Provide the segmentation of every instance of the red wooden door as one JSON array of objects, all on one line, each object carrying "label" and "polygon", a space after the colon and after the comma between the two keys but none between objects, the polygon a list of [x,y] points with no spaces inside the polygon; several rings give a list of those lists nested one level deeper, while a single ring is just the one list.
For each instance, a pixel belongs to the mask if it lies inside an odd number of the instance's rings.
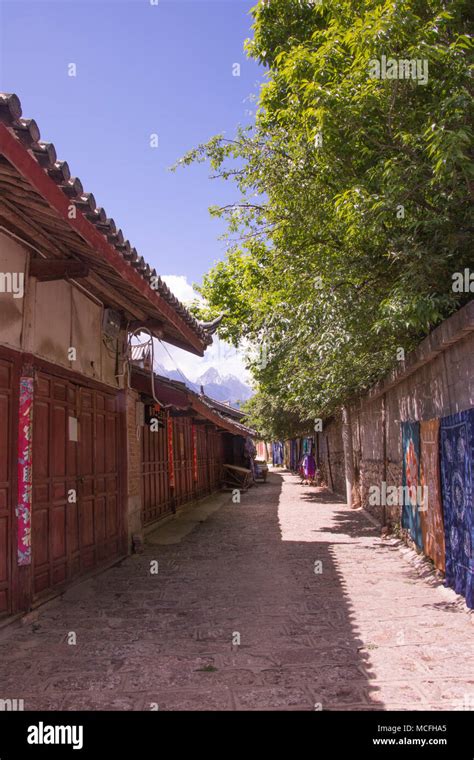
[{"label": "red wooden door", "polygon": [[118,446],[119,436],[117,401],[116,396],[99,391],[80,388],[79,415],[79,511],[81,570],[85,571],[120,554],[123,543],[122,537],[123,529],[120,511],[119,456]]},{"label": "red wooden door", "polygon": [[200,496],[201,496],[210,492],[209,470],[208,463],[208,443],[206,427],[203,425],[196,425],[197,437],[197,449],[198,471],[198,491]]},{"label": "red wooden door", "polygon": [[[78,545],[74,540],[77,535],[77,503],[67,501],[69,488],[76,489],[77,451],[75,445],[68,442],[68,416],[75,416],[75,389],[65,380],[38,372],[35,383],[33,422],[33,489],[32,514],[33,594],[37,595],[60,585],[75,573],[73,568],[78,569]],[[72,544],[67,538],[73,538]]]},{"label": "red wooden door", "polygon": [[175,481],[175,500],[176,506],[183,504],[193,499],[194,494],[193,485],[192,438],[192,429],[190,417],[177,417],[173,419],[174,435],[173,437]]},{"label": "red wooden door", "polygon": [[13,549],[12,540],[15,522],[13,518],[14,489],[15,480],[13,470],[13,464],[14,460],[12,454],[15,448],[13,417],[13,406],[14,371],[13,362],[6,359],[0,358],[0,616],[8,614],[12,611],[12,555]]},{"label": "red wooden door", "polygon": [[209,462],[210,476],[210,489],[215,490],[220,486],[222,462],[223,462],[223,448],[222,435],[219,431],[210,429],[208,435]]},{"label": "red wooden door", "polygon": [[[123,527],[120,515],[118,448],[118,418],[116,395],[87,389],[67,380],[39,372],[36,377],[33,425],[33,501],[32,512],[33,590],[35,596],[53,590],[123,551]],[[70,429],[70,420],[77,421],[77,441]]]},{"label": "red wooden door", "polygon": [[142,429],[141,444],[141,467],[143,524],[147,525],[159,519],[171,511],[169,484],[168,449],[166,424],[151,432],[149,425],[145,425]]}]

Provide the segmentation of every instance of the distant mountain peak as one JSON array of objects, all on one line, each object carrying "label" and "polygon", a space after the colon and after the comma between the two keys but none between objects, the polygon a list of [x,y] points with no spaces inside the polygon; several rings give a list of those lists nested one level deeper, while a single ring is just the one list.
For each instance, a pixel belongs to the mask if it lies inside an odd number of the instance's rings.
[{"label": "distant mountain peak", "polygon": [[212,366],[196,379],[196,384],[200,384],[205,385],[211,383],[222,384],[223,379],[217,369],[213,367]]},{"label": "distant mountain peak", "polygon": [[177,370],[167,370],[161,365],[155,362],[155,372],[172,380],[183,382],[192,390],[199,393],[202,387],[205,394],[217,401],[235,406],[248,399],[253,395],[253,390],[238,378],[231,374],[222,376],[216,367],[210,367],[193,382],[188,379],[183,377],[183,374]]}]

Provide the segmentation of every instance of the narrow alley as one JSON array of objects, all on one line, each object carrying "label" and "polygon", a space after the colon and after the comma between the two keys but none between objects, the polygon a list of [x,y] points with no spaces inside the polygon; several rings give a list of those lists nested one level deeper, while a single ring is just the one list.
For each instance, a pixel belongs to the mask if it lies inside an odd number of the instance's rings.
[{"label": "narrow alley", "polygon": [[352,511],[323,489],[300,486],[298,476],[273,471],[266,483],[243,494],[241,504],[233,504],[229,494],[212,497],[225,503],[189,530],[179,530],[180,519],[186,529],[186,513],[149,535],[143,554],[131,556],[104,572],[75,586],[20,627],[0,631],[0,680],[2,691],[25,701],[25,709],[58,710],[277,710],[468,709],[474,702],[474,661],[472,657],[472,618],[457,597],[430,574],[418,569],[411,553],[392,539],[384,540],[362,510]]}]

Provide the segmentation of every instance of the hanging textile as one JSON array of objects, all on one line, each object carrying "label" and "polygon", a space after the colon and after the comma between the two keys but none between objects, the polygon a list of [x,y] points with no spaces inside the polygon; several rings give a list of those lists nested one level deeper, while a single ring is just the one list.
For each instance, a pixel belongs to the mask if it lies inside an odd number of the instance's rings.
[{"label": "hanging textile", "polygon": [[198,465],[197,442],[197,432],[196,425],[192,423],[192,450],[193,472],[193,480],[198,482]]},{"label": "hanging textile", "polygon": [[474,530],[473,507],[474,437],[474,408],[443,418],[441,422],[440,442],[442,487],[446,552],[446,585],[465,597],[467,606],[474,608]]},{"label": "hanging textile", "polygon": [[409,530],[411,537],[419,548],[423,548],[419,505],[420,445],[419,422],[402,422],[403,488],[402,526]]},{"label": "hanging textile", "polygon": [[174,453],[173,438],[173,421],[172,417],[168,415],[167,420],[167,432],[168,454],[169,480],[169,487],[174,489],[175,485]]},{"label": "hanging textile", "polygon": [[310,454],[306,454],[303,459],[303,476],[305,480],[313,480],[315,476],[316,469],[315,458]]},{"label": "hanging textile", "polygon": [[273,443],[273,466],[281,466],[283,463],[283,447],[282,442],[278,441]]},{"label": "hanging textile", "polygon": [[17,521],[17,564],[22,566],[31,564],[31,515],[32,493],[32,443],[33,409],[34,379],[30,377],[21,377],[20,382],[19,416],[18,451],[18,499],[16,511]]},{"label": "hanging textile", "polygon": [[445,545],[441,490],[439,455],[439,420],[434,419],[429,421],[421,421],[420,426],[420,482],[422,487],[423,501],[420,512],[424,551],[433,561],[436,568],[445,572]]}]

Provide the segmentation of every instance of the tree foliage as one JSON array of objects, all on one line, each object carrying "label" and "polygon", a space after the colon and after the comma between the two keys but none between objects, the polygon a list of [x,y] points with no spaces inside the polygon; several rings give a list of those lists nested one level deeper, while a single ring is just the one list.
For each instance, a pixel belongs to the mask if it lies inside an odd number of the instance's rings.
[{"label": "tree foliage", "polygon": [[[269,0],[254,7],[253,38],[246,43],[248,54],[265,66],[268,74],[259,94],[259,106],[254,126],[237,129],[233,140],[219,135],[184,156],[182,163],[208,160],[217,175],[236,183],[236,203],[212,212],[227,217],[231,244],[227,258],[206,274],[200,290],[207,302],[206,317],[227,312],[219,335],[237,345],[245,338],[259,349],[251,364],[262,398],[252,404],[251,421],[283,435],[277,414],[291,426],[293,420],[330,415],[341,404],[367,388],[397,362],[397,348],[410,349],[437,324],[471,296],[452,291],[452,275],[473,263],[470,247],[473,177],[472,146],[472,91],[468,5],[464,0],[320,0]],[[379,79],[369,76],[371,62],[382,58],[428,61],[428,80],[425,85],[414,79]]]}]

